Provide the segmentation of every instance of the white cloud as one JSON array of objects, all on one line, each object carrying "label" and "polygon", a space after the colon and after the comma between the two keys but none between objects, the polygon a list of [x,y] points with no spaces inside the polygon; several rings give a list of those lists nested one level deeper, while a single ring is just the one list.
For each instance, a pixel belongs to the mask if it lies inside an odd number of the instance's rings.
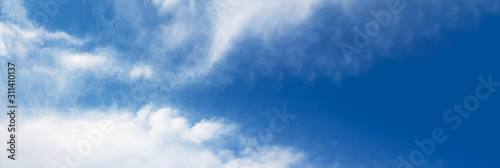
[{"label": "white cloud", "polygon": [[[271,1],[259,0],[254,1],[234,0],[218,0],[205,3],[192,1],[180,3],[165,1],[152,1],[159,8],[158,12],[160,16],[170,16],[173,18],[168,22],[164,23],[157,32],[161,35],[152,38],[160,38],[160,46],[156,46],[149,48],[160,55],[168,53],[169,57],[181,57],[189,62],[185,64],[179,64],[173,65],[176,73],[168,76],[168,81],[175,81],[170,85],[181,85],[201,79],[212,72],[217,63],[224,59],[227,51],[234,47],[237,39],[244,38],[251,38],[256,37],[261,39],[266,43],[277,34],[283,35],[283,31],[299,25],[308,19],[313,13],[314,8],[323,0],[294,0],[290,1],[284,0]],[[186,47],[186,42],[192,42],[188,45],[196,45],[196,49],[188,53],[181,56],[171,55],[175,51]],[[166,11],[165,4],[176,4],[176,8]],[[200,41],[200,37],[205,38]]]},{"label": "white cloud", "polygon": [[0,11],[2,12],[0,16],[2,20],[0,23],[0,56],[15,57],[26,57],[27,54],[33,50],[38,51],[45,41],[61,40],[61,44],[76,45],[81,45],[87,40],[74,38],[64,32],[57,31],[55,32],[50,32],[35,25],[32,21],[28,19],[26,10],[23,4],[23,1],[8,0],[0,1]]},{"label": "white cloud", "polygon": [[[210,60],[216,62],[232,45],[233,40],[244,35],[246,30],[250,30],[257,35],[264,39],[268,38],[274,33],[281,29],[298,25],[309,17],[313,12],[314,7],[321,1],[319,0],[284,0],[268,1],[264,0],[248,1],[241,1],[240,3],[230,7],[224,14],[220,14],[213,18],[214,25],[214,31],[210,53],[213,53]],[[214,2],[214,7],[216,10],[220,10],[218,4]]]},{"label": "white cloud", "polygon": [[181,134],[181,136],[190,141],[196,144],[200,144],[206,141],[216,137],[229,133],[233,128],[233,126],[230,126],[224,125],[216,121],[212,121],[202,120],[191,128],[191,129]]},{"label": "white cloud", "polygon": [[50,46],[44,46],[44,42],[48,42],[59,41],[60,45],[73,46],[79,46],[85,43],[88,39],[78,39],[71,36],[66,33],[62,32],[49,32],[41,28],[32,27],[28,26],[23,26],[9,22],[0,22],[0,56],[11,57],[18,57],[23,58],[27,56],[31,52],[39,51],[43,47],[52,47]]},{"label": "white cloud", "polygon": [[141,65],[135,65],[134,67],[129,73],[130,78],[134,80],[141,78],[141,77],[147,79],[151,78],[152,73],[153,73],[151,68],[147,65],[139,64]]},{"label": "white cloud", "polygon": [[18,26],[11,23],[0,22],[0,56],[10,57],[14,55],[21,57],[25,57],[31,49],[33,49],[40,41],[39,35],[38,35],[36,30],[26,30],[28,31],[23,30]]},{"label": "white cloud", "polygon": [[[241,168],[285,168],[294,165],[300,165],[305,156],[300,152],[289,148],[277,146],[263,146],[252,149],[244,153],[234,150],[234,146],[228,145],[228,140],[241,138],[235,125],[220,119],[206,119],[193,123],[184,118],[178,110],[169,107],[157,109],[148,104],[135,115],[133,113],[113,110],[95,111],[77,111],[51,112],[38,108],[26,109],[24,113],[42,114],[44,115],[26,116],[18,126],[19,133],[17,158],[20,160],[16,162],[8,162],[4,159],[0,160],[0,167],[8,167],[15,163],[17,167],[51,167],[52,163],[57,162],[63,165],[78,165],[78,167],[138,167],[187,168],[191,167],[208,168],[237,168],[232,166],[237,165]],[[76,155],[68,151],[75,151],[81,159],[66,161],[68,155],[72,160]],[[6,131],[2,131],[0,136],[6,137]],[[93,144],[86,148],[82,144]],[[1,125],[0,129],[5,129],[5,125]],[[3,117],[2,123],[7,122]]]},{"label": "white cloud", "polygon": [[67,67],[67,68],[88,69],[97,68],[99,67],[108,66],[109,62],[106,57],[102,56],[98,56],[90,54],[69,54],[67,55],[63,55],[62,54],[60,63]]},{"label": "white cloud", "polygon": [[159,7],[159,11],[162,12],[162,13],[172,9],[177,3],[179,3],[180,0],[152,0],[153,3]]},{"label": "white cloud", "polygon": [[[26,12],[22,1],[5,0],[0,2],[2,15],[3,19],[0,23],[0,56],[7,57],[9,61],[15,62],[22,66],[18,69],[23,72],[23,77],[18,81],[24,84],[23,89],[33,99],[26,99],[27,103],[43,104],[52,102],[57,104],[60,99],[69,102],[78,99],[78,95],[83,94],[88,77],[102,78],[113,76],[119,79],[125,78],[128,73],[123,73],[124,69],[128,69],[127,65],[123,66],[116,66],[117,51],[107,46],[102,46],[90,47],[86,44],[93,38],[78,38],[61,31],[49,31],[42,27],[38,27],[26,18]],[[13,12],[19,12],[19,14],[13,14]]]},{"label": "white cloud", "polygon": [[25,26],[33,26],[31,22],[27,17],[27,13],[25,8],[23,5],[24,1],[8,0],[2,0],[0,3],[0,9],[2,13],[0,17],[5,19],[12,20],[16,21],[19,24]]}]

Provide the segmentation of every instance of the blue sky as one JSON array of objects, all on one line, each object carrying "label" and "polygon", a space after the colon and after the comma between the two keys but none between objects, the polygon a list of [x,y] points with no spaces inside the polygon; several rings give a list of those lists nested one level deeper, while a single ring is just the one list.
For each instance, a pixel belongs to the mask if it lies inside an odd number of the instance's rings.
[{"label": "blue sky", "polygon": [[[18,161],[0,159],[0,167],[174,167],[273,168],[393,168],[403,167],[444,168],[499,167],[499,149],[500,86],[485,86],[484,81],[500,81],[499,54],[500,2],[492,0],[435,1],[404,1],[400,14],[392,14],[389,24],[382,26],[366,47],[357,46],[355,26],[365,31],[365,25],[376,20],[370,13],[389,10],[388,4],[401,1],[290,0],[256,1],[232,0],[200,1],[193,0],[91,1],[46,1],[58,6],[47,11],[37,1],[0,0],[0,53],[2,69],[6,69],[7,62],[15,62],[18,67],[19,141]],[[443,143],[436,143],[429,155],[414,142],[433,138],[435,128],[441,128],[447,138]],[[478,107],[466,119],[457,113],[446,113],[455,106],[476,98]],[[341,43],[358,47],[360,52],[347,56],[342,52]],[[98,127],[104,122],[110,122],[113,128],[110,132]],[[483,100],[476,97],[478,92],[491,95]],[[405,165],[397,157],[402,156],[410,164]],[[86,135],[100,129],[100,134]],[[8,135],[2,130],[0,140]],[[415,151],[425,158],[415,158]],[[459,119],[462,124],[454,129]],[[40,20],[40,16],[46,16],[46,21]],[[90,150],[81,144],[90,144]],[[2,124],[8,119],[1,117]],[[0,77],[6,79],[6,73]]]}]

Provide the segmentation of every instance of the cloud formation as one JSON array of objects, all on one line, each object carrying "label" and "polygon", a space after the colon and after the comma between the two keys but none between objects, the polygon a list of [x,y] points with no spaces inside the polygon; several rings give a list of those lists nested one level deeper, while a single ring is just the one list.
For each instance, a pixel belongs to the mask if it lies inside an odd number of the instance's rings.
[{"label": "cloud formation", "polygon": [[[194,123],[183,117],[180,111],[169,107],[159,108],[148,104],[137,112],[121,111],[111,108],[106,110],[54,112],[47,109],[30,108],[43,115],[24,117],[19,127],[20,131],[18,140],[22,147],[18,148],[18,162],[7,162],[3,158],[0,166],[9,167],[13,163],[18,167],[93,167],[170,167],[174,168],[191,167],[210,168],[217,167],[234,168],[238,167],[255,168],[282,168],[305,165],[301,163],[305,156],[303,153],[291,148],[278,146],[260,146],[256,148],[252,146],[245,146],[244,140],[252,137],[244,137],[240,135],[236,124],[217,118],[203,119]],[[7,136],[5,131],[1,131],[2,137]],[[6,122],[4,118],[1,122]]]}]

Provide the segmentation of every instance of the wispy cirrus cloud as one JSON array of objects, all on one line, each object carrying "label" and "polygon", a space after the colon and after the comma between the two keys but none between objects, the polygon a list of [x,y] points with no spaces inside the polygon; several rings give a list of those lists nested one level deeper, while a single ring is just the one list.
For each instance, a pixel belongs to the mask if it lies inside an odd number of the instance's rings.
[{"label": "wispy cirrus cloud", "polygon": [[[251,38],[259,38],[265,43],[271,40],[275,33],[282,34],[292,27],[297,26],[304,22],[314,13],[314,9],[322,2],[318,0],[296,1],[285,1],[281,0],[272,2],[258,1],[218,1],[210,2],[188,1],[152,1],[151,3],[156,6],[158,18],[167,18],[162,22],[158,22],[153,26],[144,27],[142,21],[132,23],[132,27],[136,28],[142,32],[154,32],[150,34],[137,33],[137,43],[146,43],[151,40],[155,43],[144,47],[136,45],[141,50],[151,54],[150,58],[159,64],[166,65],[167,69],[160,69],[164,75],[162,80],[174,81],[168,85],[175,87],[203,80],[217,68],[216,64],[222,65],[228,51],[236,45],[238,39]],[[125,20],[133,20],[144,17],[143,13],[132,15],[128,12],[119,12],[117,18],[131,18]],[[118,12],[137,4],[114,2],[120,4],[115,6]],[[145,6],[139,5],[139,8],[149,8]],[[175,8],[170,7],[175,4]],[[224,9],[220,9],[225,5]]]},{"label": "wispy cirrus cloud", "polygon": [[140,64],[139,65],[135,65],[133,69],[129,72],[130,77],[134,80],[141,78],[147,79],[151,77],[153,73],[152,68],[146,65]]}]

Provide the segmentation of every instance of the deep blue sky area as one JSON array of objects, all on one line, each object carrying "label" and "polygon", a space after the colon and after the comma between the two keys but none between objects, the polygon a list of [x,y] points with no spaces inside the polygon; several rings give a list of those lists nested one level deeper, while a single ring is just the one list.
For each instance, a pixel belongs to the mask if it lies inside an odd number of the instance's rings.
[{"label": "deep blue sky area", "polygon": [[[281,81],[265,75],[256,75],[256,82],[248,83],[238,81],[229,86],[186,96],[187,100],[202,98],[194,103],[200,108],[206,108],[223,113],[218,115],[238,120],[255,127],[266,127],[270,119],[269,111],[274,108],[279,109],[286,105],[290,113],[299,115],[285,131],[276,135],[274,143],[297,145],[313,154],[320,159],[335,159],[340,145],[342,153],[349,153],[352,160],[359,161],[377,159],[378,154],[390,155],[395,158],[399,155],[407,154],[416,148],[413,139],[429,138],[433,129],[438,127],[445,128],[450,140],[437,146],[436,153],[429,157],[430,167],[436,162],[443,161],[447,163],[446,167],[495,167],[500,166],[497,160],[500,156],[497,152],[500,147],[496,144],[500,139],[497,132],[500,125],[500,108],[498,104],[500,97],[495,93],[488,100],[481,102],[479,110],[468,119],[464,120],[463,126],[452,132],[449,124],[444,122],[442,118],[443,113],[455,103],[462,103],[464,98],[474,93],[474,89],[479,83],[476,77],[493,75],[493,80],[500,81],[499,55],[500,19],[497,15],[485,15],[480,18],[478,28],[460,31],[444,30],[437,41],[418,37],[411,52],[401,54],[397,52],[398,45],[394,46],[395,50],[382,58],[374,60],[372,68],[358,76],[344,78],[339,82],[332,81],[329,77],[319,76],[312,82],[308,82],[299,77],[286,73]],[[375,57],[381,53],[374,53]]]}]

